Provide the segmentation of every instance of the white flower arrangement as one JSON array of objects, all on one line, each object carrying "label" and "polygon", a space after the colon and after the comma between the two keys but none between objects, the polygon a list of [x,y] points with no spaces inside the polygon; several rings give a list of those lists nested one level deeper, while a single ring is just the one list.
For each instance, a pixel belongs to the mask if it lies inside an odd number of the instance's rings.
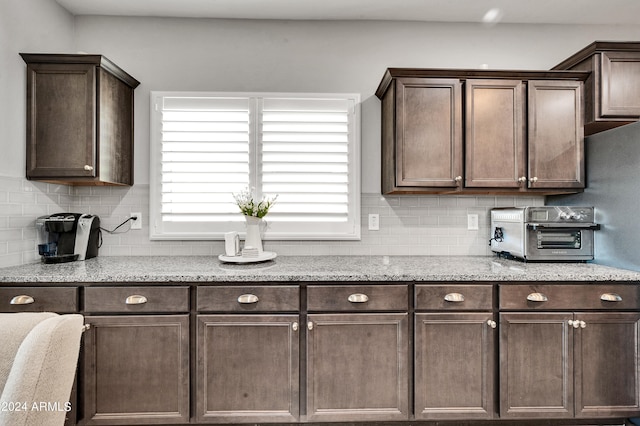
[{"label": "white flower arrangement", "polygon": [[277,194],[274,198],[263,197],[260,202],[256,203],[253,198],[253,193],[248,188],[238,193],[233,195],[234,198],[243,215],[247,216],[251,216],[259,218],[265,217],[277,199]]}]

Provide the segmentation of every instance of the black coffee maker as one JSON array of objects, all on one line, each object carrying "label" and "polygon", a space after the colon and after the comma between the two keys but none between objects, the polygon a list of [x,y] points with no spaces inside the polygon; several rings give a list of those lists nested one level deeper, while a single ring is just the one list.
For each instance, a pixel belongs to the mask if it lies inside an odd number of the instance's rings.
[{"label": "black coffee maker", "polygon": [[101,244],[100,221],[97,216],[79,213],[58,213],[52,215],[39,217],[36,221],[36,227],[38,235],[38,251],[44,263],[61,263],[92,258],[98,256],[98,250]]}]

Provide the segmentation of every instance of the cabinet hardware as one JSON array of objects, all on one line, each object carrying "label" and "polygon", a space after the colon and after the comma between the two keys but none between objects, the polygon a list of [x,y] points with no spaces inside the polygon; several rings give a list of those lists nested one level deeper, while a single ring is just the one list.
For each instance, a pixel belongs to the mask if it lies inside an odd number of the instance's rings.
[{"label": "cabinet hardware", "polygon": [[95,168],[89,165],[85,165],[84,168],[85,171],[91,171]]},{"label": "cabinet hardware", "polygon": [[586,328],[587,325],[585,321],[579,320],[569,320],[568,322],[569,326],[571,326],[576,329],[579,328]]},{"label": "cabinet hardware", "polygon": [[90,329],[90,324],[84,324],[82,328],[82,332],[86,332],[87,331]]},{"label": "cabinet hardware", "polygon": [[538,178],[536,177],[532,177],[531,179],[530,177],[530,182],[532,183],[536,183],[538,180]]},{"label": "cabinet hardware", "polygon": [[33,297],[26,295],[20,295],[12,298],[10,302],[11,305],[25,305],[34,303],[35,301]]},{"label": "cabinet hardware", "polygon": [[309,331],[313,330],[314,325],[312,321],[309,321],[307,325],[308,330],[311,330]]},{"label": "cabinet hardware", "polygon": [[292,325],[292,330],[294,331],[298,331],[299,327],[299,326],[298,322],[293,322]]},{"label": "cabinet hardware", "polygon": [[487,323],[487,325],[493,329],[495,329],[497,327],[497,323],[496,322],[492,320],[488,320]]},{"label": "cabinet hardware", "polygon": [[610,302],[620,302],[623,300],[621,296],[617,294],[613,293],[605,293],[600,296],[600,300]]},{"label": "cabinet hardware", "polygon": [[130,305],[135,305],[144,304],[148,301],[146,297],[142,295],[131,295],[126,298],[125,303],[125,304]]},{"label": "cabinet hardware", "polygon": [[448,302],[453,302],[457,303],[464,302],[465,300],[464,295],[460,293],[449,293],[445,295],[444,300]]},{"label": "cabinet hardware", "polygon": [[258,296],[257,296],[253,294],[243,294],[238,297],[237,301],[241,304],[253,304],[258,302],[259,300]]},{"label": "cabinet hardware", "polygon": [[548,300],[547,296],[541,293],[535,292],[537,293],[532,293],[528,295],[526,299],[529,301],[534,302],[544,302],[548,301]]},{"label": "cabinet hardware", "polygon": [[352,294],[348,297],[348,301],[352,303],[366,303],[369,299],[367,295],[366,294],[358,293],[354,293],[356,294]]},{"label": "cabinet hardware", "polygon": [[456,176],[454,180],[455,180],[456,183],[460,184],[462,181],[462,176]]},{"label": "cabinet hardware", "polygon": [[525,182],[526,182],[527,178],[524,176],[520,177],[519,176],[518,181],[521,185],[522,184]]}]

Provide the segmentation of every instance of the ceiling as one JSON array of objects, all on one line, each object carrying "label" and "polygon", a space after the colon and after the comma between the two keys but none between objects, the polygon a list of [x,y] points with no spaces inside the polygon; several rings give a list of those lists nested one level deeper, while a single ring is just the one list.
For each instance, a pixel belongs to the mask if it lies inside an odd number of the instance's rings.
[{"label": "ceiling", "polygon": [[636,0],[54,0],[74,15],[103,15],[204,18],[307,20],[379,20],[445,22],[481,22],[486,12],[492,9],[500,9],[496,21],[504,23],[551,24],[569,24],[640,25],[640,1]]}]

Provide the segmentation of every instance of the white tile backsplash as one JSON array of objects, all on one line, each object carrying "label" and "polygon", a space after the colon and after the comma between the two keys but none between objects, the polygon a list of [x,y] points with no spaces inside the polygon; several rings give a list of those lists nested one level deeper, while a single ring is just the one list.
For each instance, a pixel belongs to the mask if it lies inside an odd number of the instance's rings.
[{"label": "white tile backsplash", "polygon": [[[501,206],[544,205],[544,196],[446,196],[424,195],[386,196],[368,193],[361,195],[361,241],[264,241],[264,249],[283,255],[429,255],[438,256],[491,255],[488,243],[490,208]],[[75,187],[34,182],[25,179],[0,177],[0,266],[12,266],[37,261],[35,219],[39,216],[65,211],[95,214],[100,217],[102,227],[111,230],[128,218],[130,213],[138,211],[143,213],[142,230],[115,234],[103,233],[103,245],[100,250],[100,256],[217,255],[224,251],[223,241],[150,241],[148,224],[149,210],[149,185],[136,185],[129,187]],[[380,215],[380,231],[368,231],[368,216],[372,212]],[[468,213],[479,214],[479,230],[473,231],[466,230]]]}]

